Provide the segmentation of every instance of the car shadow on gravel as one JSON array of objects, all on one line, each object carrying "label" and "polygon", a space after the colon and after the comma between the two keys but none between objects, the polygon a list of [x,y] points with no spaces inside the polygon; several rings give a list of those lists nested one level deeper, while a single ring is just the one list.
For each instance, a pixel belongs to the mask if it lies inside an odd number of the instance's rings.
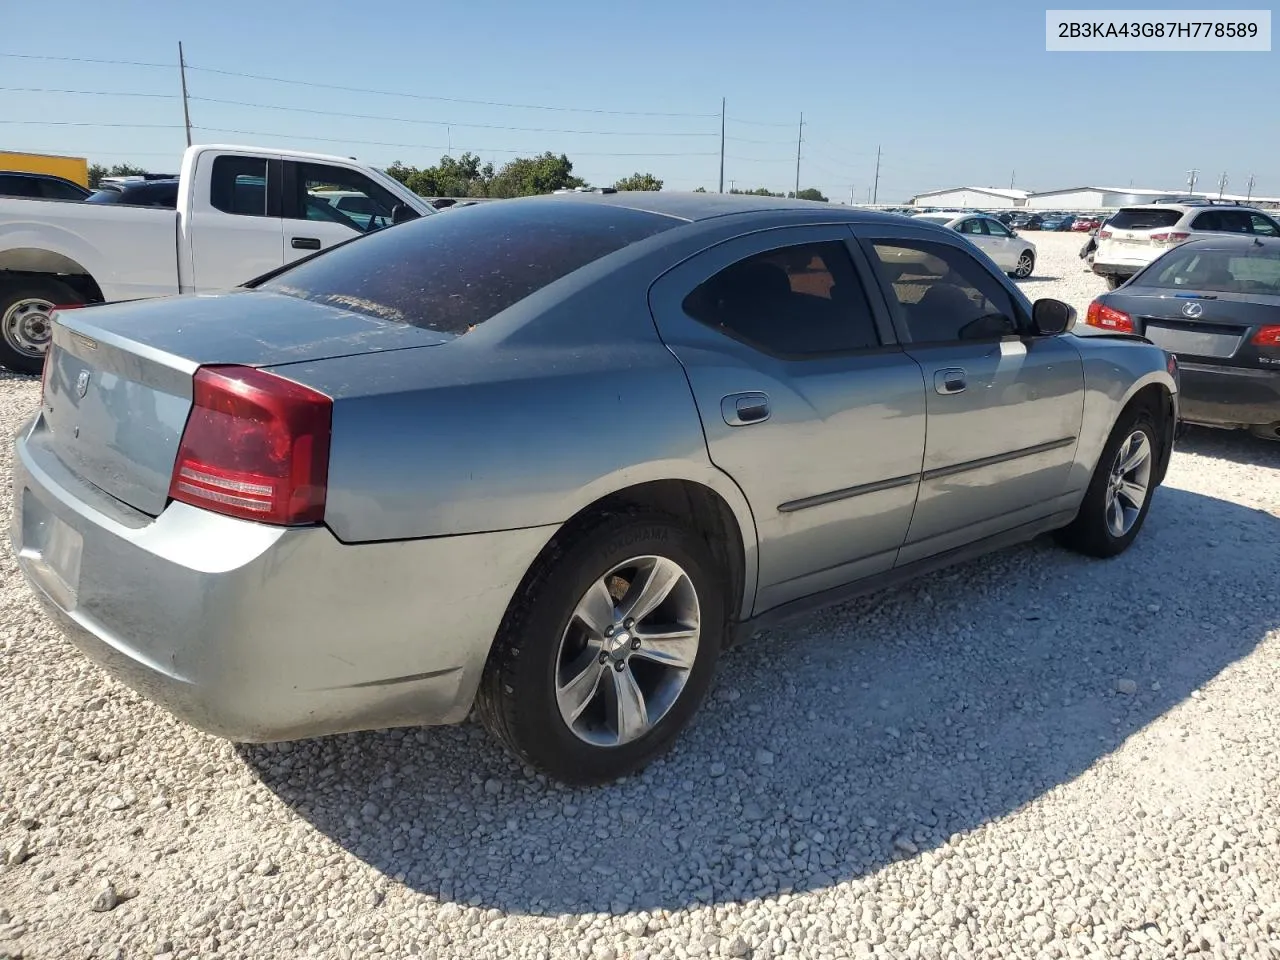
[{"label": "car shadow on gravel", "polygon": [[1280,469],[1280,442],[1258,437],[1245,430],[1223,430],[1206,427],[1188,426],[1176,445],[1178,451],[1208,457],[1225,459],[1238,463],[1267,468]]},{"label": "car shadow on gravel", "polygon": [[1275,573],[1280,520],[1268,513],[1181,490],[1163,488],[1139,540],[1122,558],[1094,562],[1063,551],[1047,540],[1005,551],[777,628],[726,654],[714,693],[674,751],[640,775],[600,789],[562,789],[514,765],[477,726],[369,733],[239,750],[261,781],[318,831],[392,880],[446,901],[538,914],[676,908],[816,889],[868,874],[1008,815],[1087,771],[1148,724],[1186,701],[1280,624]]}]

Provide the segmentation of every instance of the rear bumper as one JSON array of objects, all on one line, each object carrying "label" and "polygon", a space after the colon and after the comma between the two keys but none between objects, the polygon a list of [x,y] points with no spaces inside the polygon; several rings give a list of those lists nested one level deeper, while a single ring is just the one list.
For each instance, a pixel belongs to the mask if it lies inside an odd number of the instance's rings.
[{"label": "rear bumper", "polygon": [[460,721],[468,714],[493,636],[523,574],[553,531],[549,528],[376,544],[343,545],[325,527],[275,528],[215,515],[177,502],[154,520],[101,509],[56,462],[35,462],[22,435],[16,446],[11,544],[32,590],[71,642],[106,671],[188,723],[209,733],[237,741],[284,740],[363,729]]},{"label": "rear bumper", "polygon": [[1110,261],[1103,262],[1098,260],[1095,253],[1095,258],[1091,268],[1094,273],[1101,276],[1114,276],[1126,279],[1132,276],[1147,266],[1147,263],[1133,263]]},{"label": "rear bumper", "polygon": [[1244,426],[1265,425],[1280,422],[1280,371],[1245,369],[1180,362],[1181,379],[1180,398],[1182,419],[1189,422],[1218,426]]}]

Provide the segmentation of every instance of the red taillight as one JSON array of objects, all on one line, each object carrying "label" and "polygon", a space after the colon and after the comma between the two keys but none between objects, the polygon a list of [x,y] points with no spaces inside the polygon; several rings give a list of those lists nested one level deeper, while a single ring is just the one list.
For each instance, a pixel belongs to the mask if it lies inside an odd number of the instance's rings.
[{"label": "red taillight", "polygon": [[1183,242],[1189,239],[1191,235],[1185,232],[1165,232],[1153,234],[1149,237],[1153,242],[1171,244],[1175,244]]},{"label": "red taillight", "polygon": [[265,371],[239,366],[205,366],[195,373],[193,406],[183,434],[168,494],[176,500],[231,516],[273,524],[318,523],[323,517],[326,496],[332,408],[332,399],[309,388]]},{"label": "red taillight", "polygon": [[1108,239],[1112,237],[1112,232],[1108,230],[1099,230],[1097,235],[1097,239]]},{"label": "red taillight", "polygon": [[1119,332],[1130,332],[1134,330],[1131,316],[1095,300],[1088,307],[1086,321],[1087,325]]},{"label": "red taillight", "polygon": [[1251,339],[1251,343],[1258,346],[1275,347],[1280,347],[1280,325],[1268,325],[1259,329]]}]

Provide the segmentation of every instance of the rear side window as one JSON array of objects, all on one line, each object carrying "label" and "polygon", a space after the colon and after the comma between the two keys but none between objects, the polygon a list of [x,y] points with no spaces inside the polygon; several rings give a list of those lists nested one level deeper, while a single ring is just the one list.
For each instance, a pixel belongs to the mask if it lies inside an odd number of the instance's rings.
[{"label": "rear side window", "polygon": [[696,287],[683,301],[683,310],[693,318],[770,354],[803,357],[873,348],[880,346],[867,298],[843,242],[827,241],[779,248],[738,261]]},{"label": "rear side window", "polygon": [[1172,227],[1177,224],[1183,215],[1181,211],[1174,209],[1121,209],[1109,220],[1109,227],[1119,230],[1141,230]]},{"label": "rear side window", "polygon": [[230,214],[250,216],[266,216],[267,210],[266,178],[267,174],[267,160],[263,158],[223,155],[214,158],[212,169],[210,202],[214,208]]},{"label": "rear side window", "polygon": [[555,281],[630,244],[683,223],[675,218],[604,204],[546,200],[503,200],[440,216],[430,216],[360,238],[297,265],[260,285],[259,289],[285,294],[435,331],[461,334]]},{"label": "rear side window", "polygon": [[1165,289],[1182,289],[1211,292],[1280,296],[1280,249],[1269,247],[1248,252],[1205,249],[1198,243],[1174,249],[1141,276],[1137,285]]},{"label": "rear side window", "polygon": [[32,178],[15,176],[0,176],[0,196],[35,198],[40,198],[39,188]]}]

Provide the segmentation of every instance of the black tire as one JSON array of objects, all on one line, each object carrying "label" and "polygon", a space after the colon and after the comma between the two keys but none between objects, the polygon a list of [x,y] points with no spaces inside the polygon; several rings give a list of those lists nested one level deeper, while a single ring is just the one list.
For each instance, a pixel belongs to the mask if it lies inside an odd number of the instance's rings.
[{"label": "black tire", "polygon": [[[494,642],[477,695],[477,711],[482,722],[519,760],[564,783],[602,784],[638,770],[665,751],[698,709],[711,682],[728,624],[724,579],[706,542],[675,518],[654,511],[628,510],[589,518],[559,532],[542,554],[509,607]],[[577,604],[595,580],[631,558],[649,555],[674,560],[688,575],[697,597],[701,624],[697,653],[684,686],[663,717],[646,733],[631,742],[609,747],[592,745],[577,736],[562,717],[554,692],[560,643]]]},{"label": "black tire", "polygon": [[[1113,557],[1127,550],[1142,529],[1156,490],[1157,465],[1163,455],[1162,442],[1163,431],[1159,429],[1156,413],[1146,406],[1139,405],[1125,410],[1117,421],[1104,447],[1077,515],[1070,525],[1056,532],[1056,538],[1063,546],[1086,555],[1101,558]],[[1151,448],[1152,471],[1146,497],[1130,529],[1122,536],[1115,536],[1107,524],[1108,488],[1120,448],[1133,433],[1140,430],[1145,432]]]},{"label": "black tire", "polygon": [[25,339],[18,334],[18,317],[9,312],[27,301],[41,301],[54,305],[83,303],[84,299],[68,285],[52,278],[31,277],[0,285],[0,363],[14,372],[37,375],[41,373],[44,359],[44,349],[34,353],[28,349]]}]

